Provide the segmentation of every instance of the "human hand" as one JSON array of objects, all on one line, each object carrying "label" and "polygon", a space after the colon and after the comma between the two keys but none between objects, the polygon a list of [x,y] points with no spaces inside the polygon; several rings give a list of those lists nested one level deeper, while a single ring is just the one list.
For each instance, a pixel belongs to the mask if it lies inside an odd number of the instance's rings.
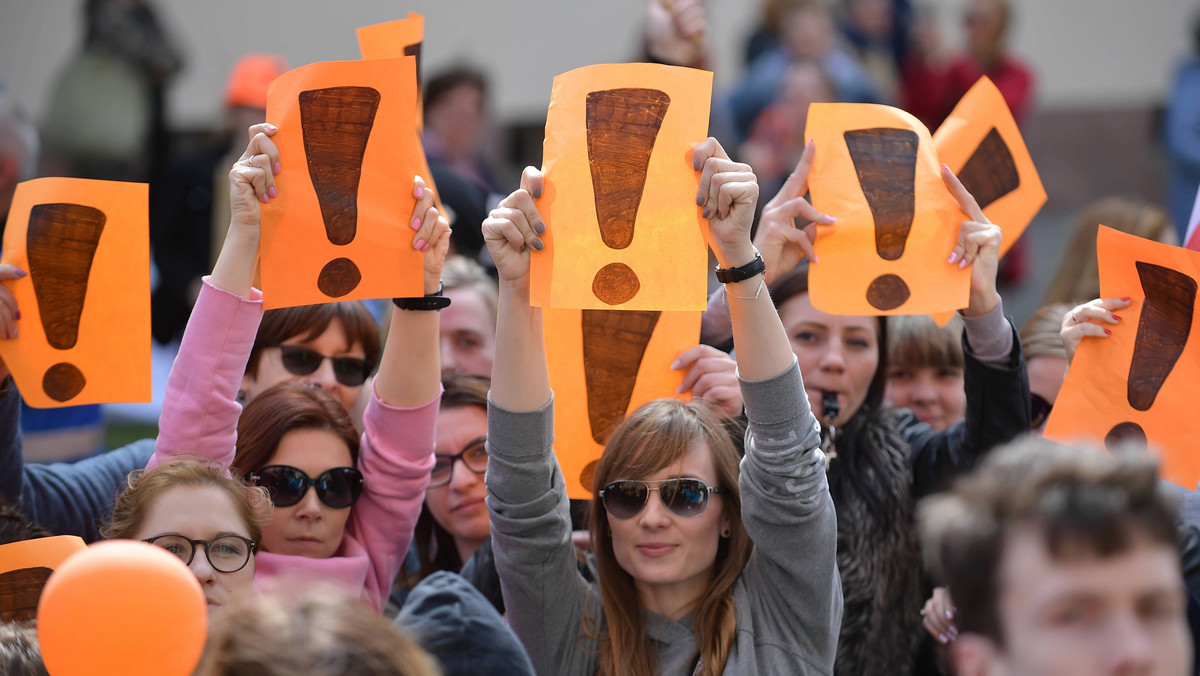
[{"label": "human hand", "polygon": [[957,243],[947,260],[947,264],[957,264],[960,269],[971,266],[971,281],[969,306],[961,312],[965,316],[980,316],[988,313],[1001,301],[996,286],[1002,232],[999,227],[991,223],[983,213],[977,202],[948,167],[942,164],[942,178],[961,208],[968,215],[968,220],[962,223]]},{"label": "human hand", "polygon": [[[0,283],[0,340],[10,340],[18,337],[18,328],[16,322],[22,318],[14,295],[7,285]],[[0,265],[0,282],[26,277],[28,273],[12,265]],[[6,364],[0,358],[0,381],[2,381],[9,375],[10,371]]]},{"label": "human hand", "polygon": [[534,202],[542,193],[544,178],[541,172],[533,167],[526,167],[521,177],[521,187],[502,200],[482,224],[482,233],[491,258],[495,265],[501,281],[508,282],[528,281],[530,250],[541,250],[545,246],[540,238],[546,231],[546,226]]},{"label": "human hand", "polygon": [[411,227],[415,232],[412,242],[413,248],[423,252],[424,288],[426,295],[437,294],[440,287],[442,267],[449,248],[451,230],[447,219],[439,213],[435,205],[433,190],[425,186],[423,179],[419,176],[415,176],[413,195],[417,200],[412,213]]},{"label": "human hand", "polygon": [[[818,262],[813,245],[817,236],[817,225],[833,225],[837,218],[818,212],[804,196],[807,192],[807,180],[815,155],[815,143],[810,140],[793,171],[780,190],[764,207],[754,241],[755,246],[759,249],[766,265],[765,277],[768,284],[793,269],[806,258],[814,262]],[[799,215],[812,222],[802,229],[795,228],[795,218]]]},{"label": "human hand", "polygon": [[956,612],[946,587],[937,587],[925,604],[921,612],[924,627],[927,632],[942,644],[947,644],[955,640],[959,634],[954,621]]},{"label": "human hand", "polygon": [[1077,306],[1064,315],[1060,332],[1060,336],[1066,350],[1068,362],[1072,360],[1078,346],[1085,336],[1103,338],[1111,334],[1111,330],[1103,326],[1101,322],[1117,326],[1121,321],[1121,317],[1114,312],[1118,310],[1124,310],[1132,305],[1132,299],[1128,297],[1121,298],[1096,299]]},{"label": "human hand", "polygon": [[681,393],[691,391],[693,396],[704,399],[714,404],[725,417],[734,417],[742,414],[743,402],[740,388],[737,378],[737,365],[735,360],[727,353],[707,345],[698,345],[681,353],[670,367],[675,370],[688,370],[677,391]]},{"label": "human hand", "polygon": [[649,0],[646,11],[645,36],[647,53],[659,61],[682,66],[699,66],[704,61],[706,36],[708,27],[705,9],[702,0]]},{"label": "human hand", "polygon": [[277,195],[274,177],[281,169],[279,152],[271,138],[277,131],[276,126],[266,123],[252,125],[248,131],[250,139],[246,149],[229,172],[230,189],[231,227],[242,227],[257,231],[261,223],[260,201],[264,205]]},{"label": "human hand", "polygon": [[716,139],[710,137],[696,146],[693,152],[694,169],[701,173],[696,203],[704,208],[703,215],[709,221],[710,245],[722,268],[735,267],[751,262],[754,258],[750,235],[758,192],[757,179],[749,165],[732,161]]}]

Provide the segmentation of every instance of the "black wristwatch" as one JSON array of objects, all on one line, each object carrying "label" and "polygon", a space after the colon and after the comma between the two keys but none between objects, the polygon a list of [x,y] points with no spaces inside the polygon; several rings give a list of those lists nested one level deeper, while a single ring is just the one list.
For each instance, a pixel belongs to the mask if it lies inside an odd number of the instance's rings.
[{"label": "black wristwatch", "polygon": [[752,246],[755,253],[755,257],[751,262],[737,267],[724,269],[718,266],[715,270],[715,275],[718,281],[724,284],[736,283],[748,279],[765,272],[765,264],[758,249]]},{"label": "black wristwatch", "polygon": [[393,304],[398,308],[402,310],[423,311],[437,311],[449,306],[452,300],[442,295],[444,290],[444,284],[439,281],[439,288],[436,293],[427,295],[422,297],[398,297],[392,299]]}]

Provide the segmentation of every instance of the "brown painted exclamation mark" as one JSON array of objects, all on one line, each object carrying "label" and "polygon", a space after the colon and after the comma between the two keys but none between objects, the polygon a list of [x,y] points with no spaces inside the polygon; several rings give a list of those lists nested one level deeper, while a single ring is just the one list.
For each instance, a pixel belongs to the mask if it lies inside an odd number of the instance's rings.
[{"label": "brown painted exclamation mark", "polygon": [[[902,257],[915,213],[915,196],[914,192],[917,152],[919,136],[911,130],[895,128],[874,128],[848,131],[844,135],[860,184],[874,219],[876,249],[879,256],[885,260],[893,261]],[[871,282],[865,296],[872,306],[882,311],[895,309],[907,301],[911,293],[903,279],[894,274],[883,274]]]},{"label": "brown painted exclamation mark", "polygon": [[[94,207],[68,203],[37,204],[31,209],[27,236],[27,254],[40,318],[48,342],[54,349],[67,350],[76,345],[91,267],[98,243],[106,222],[106,215]],[[86,379],[78,367],[68,362],[60,362],[50,367],[43,376],[43,389],[49,397],[60,402],[66,402],[78,395],[86,385]]]},{"label": "brown painted exclamation mark", "polygon": [[[1153,405],[1159,391],[1181,355],[1189,338],[1198,283],[1189,276],[1172,269],[1139,261],[1136,266],[1145,295],[1128,379],[1127,400],[1136,411],[1147,411]],[[1111,450],[1120,445],[1146,448],[1148,439],[1141,426],[1133,422],[1123,422],[1114,426],[1105,437],[1105,446]]]},{"label": "brown painted exclamation mark", "polygon": [[980,209],[984,209],[1000,198],[1020,188],[1020,176],[1011,152],[998,130],[993,127],[957,174],[959,179],[970,194],[975,197]]},{"label": "brown painted exclamation mark", "polygon": [[[318,200],[328,239],[334,245],[347,245],[355,239],[357,224],[357,195],[366,147],[381,97],[376,88],[347,86],[304,91],[299,94],[302,133],[309,171]],[[319,274],[317,285],[322,292],[334,299],[352,292],[361,281],[361,272],[352,260],[341,256],[327,263]]]},{"label": "brown painted exclamation mark", "polygon": [[[623,88],[588,93],[586,104],[586,135],[597,217],[602,239],[607,246],[614,249],[625,249],[632,242],[637,214],[655,141],[670,102],[669,96],[659,89]],[[634,298],[640,289],[640,281],[635,271],[626,264],[617,262],[607,265],[597,272],[593,281],[592,289],[597,298],[608,305],[620,305]]]},{"label": "brown painted exclamation mark", "polygon": [[[601,445],[605,444],[613,428],[624,419],[627,413],[643,357],[661,315],[658,311],[608,310],[582,310],[583,358],[590,428],[593,439]],[[585,467],[580,476],[581,485],[590,489],[597,462],[593,461]]]}]

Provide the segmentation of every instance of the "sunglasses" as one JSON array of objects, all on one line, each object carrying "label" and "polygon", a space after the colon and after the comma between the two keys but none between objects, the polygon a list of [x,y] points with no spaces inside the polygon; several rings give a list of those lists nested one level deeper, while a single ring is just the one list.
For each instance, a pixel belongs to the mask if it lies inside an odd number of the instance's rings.
[{"label": "sunglasses", "polygon": [[456,455],[435,455],[435,463],[431,473],[429,487],[433,488],[446,485],[452,480],[454,462],[460,461],[470,470],[476,474],[482,474],[486,472],[489,458],[486,448],[486,437],[481,437],[472,441]]},{"label": "sunglasses", "polygon": [[269,465],[250,474],[248,480],[253,484],[267,489],[274,506],[283,507],[295,505],[303,499],[310,487],[315,487],[319,499],[327,506],[337,509],[347,508],[355,504],[362,492],[364,483],[363,475],[358,469],[350,467],[334,467],[322,473],[314,479],[298,468],[284,465]]},{"label": "sunglasses", "polygon": [[289,373],[298,376],[306,376],[315,372],[324,360],[330,360],[336,380],[341,384],[348,387],[357,387],[362,385],[374,367],[364,359],[355,357],[331,357],[306,347],[294,345],[276,345],[271,347],[280,348],[282,364]]},{"label": "sunglasses", "polygon": [[1053,404],[1049,402],[1038,394],[1031,393],[1030,397],[1031,407],[1031,429],[1039,429],[1046,421],[1053,408]]},{"label": "sunglasses", "polygon": [[699,479],[689,478],[678,478],[658,481],[623,480],[610,483],[598,493],[607,512],[617,519],[629,519],[640,513],[648,502],[650,492],[656,489],[663,504],[674,514],[681,517],[693,517],[702,514],[707,508],[710,494],[723,494],[729,492],[723,488],[709,486]]}]

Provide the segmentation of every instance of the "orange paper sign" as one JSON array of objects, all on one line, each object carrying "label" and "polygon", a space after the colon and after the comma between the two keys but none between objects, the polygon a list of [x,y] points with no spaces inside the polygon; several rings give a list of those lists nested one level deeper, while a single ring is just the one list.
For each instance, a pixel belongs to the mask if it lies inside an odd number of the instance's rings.
[{"label": "orange paper sign", "polygon": [[712,73],[685,68],[637,63],[583,67],[555,78],[547,119],[544,153],[545,189],[537,204],[550,230],[544,238],[546,251],[531,260],[532,301],[537,307],[652,310],[702,310],[706,305],[706,225],[695,202],[700,177],[692,168],[692,147],[707,136]]},{"label": "orange paper sign", "polygon": [[3,261],[30,273],[26,278],[4,282],[14,294],[21,311],[18,339],[0,341],[0,356],[9,367],[25,401],[36,408],[115,402],[149,402],[151,398],[149,231],[147,184],[63,178],[44,178],[18,184],[4,234]]},{"label": "orange paper sign", "polygon": [[670,366],[680,353],[698,344],[701,313],[692,311],[671,312],[608,310],[545,309],[543,313],[544,331],[550,378],[555,395],[554,449],[566,482],[569,497],[573,499],[592,499],[591,477],[611,430],[630,411],[654,399],[691,396],[675,393],[686,372],[671,370]]},{"label": "orange paper sign", "polygon": [[810,269],[810,296],[815,307],[827,313],[854,315],[920,314],[966,307],[969,292],[970,272],[945,263],[955,246],[960,225],[965,218],[940,176],[940,165],[927,129],[907,112],[886,106],[865,104],[811,104],[807,121],[806,138],[816,140],[816,155],[808,186],[815,208],[838,218],[836,226],[822,230],[815,244],[820,263]]},{"label": "orange paper sign", "polygon": [[290,71],[270,84],[266,117],[280,129],[273,138],[280,151],[282,170],[276,178],[279,196],[263,207],[262,279],[265,308],[275,308],[340,300],[423,295],[422,254],[412,248],[409,222],[415,202],[412,193],[416,162],[415,121],[416,84],[412,56],[401,59],[316,63]]},{"label": "orange paper sign", "polygon": [[0,546],[0,621],[31,621],[36,619],[37,608],[41,593],[50,575],[68,556],[87,548],[82,539],[76,536],[57,536],[20,541]]},{"label": "orange paper sign", "polygon": [[1200,457],[1195,448],[1200,434],[1200,416],[1196,415],[1197,384],[1200,380],[1200,314],[1195,312],[1200,266],[1200,253],[1143,239],[1101,225],[1096,246],[1102,297],[1132,297],[1132,306],[1120,312],[1122,319],[1104,339],[1083,338],[1043,433],[1048,438],[1068,443],[1081,440],[1102,441],[1109,449],[1120,443],[1152,447],[1163,455],[1162,477],[1192,491],[1200,478]]}]

